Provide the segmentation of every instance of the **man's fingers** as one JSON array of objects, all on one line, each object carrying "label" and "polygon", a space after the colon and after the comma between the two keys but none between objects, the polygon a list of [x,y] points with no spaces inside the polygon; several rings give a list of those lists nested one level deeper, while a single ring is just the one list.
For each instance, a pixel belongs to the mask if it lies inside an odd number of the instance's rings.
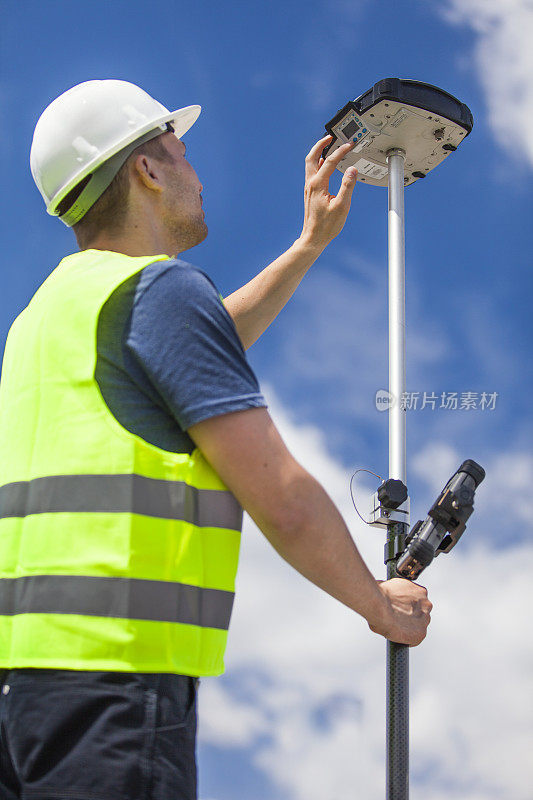
[{"label": "man's fingers", "polygon": [[341,205],[341,206],[346,203],[350,204],[351,200],[351,196],[357,180],[357,171],[354,167],[350,167],[344,174],[340,188],[336,198],[336,204]]},{"label": "man's fingers", "polygon": [[355,144],[354,142],[348,142],[338,148],[332,153],[327,156],[320,170],[320,177],[326,182],[328,181],[339,163],[353,148]]},{"label": "man's fingers", "polygon": [[309,152],[305,160],[306,170],[305,174],[306,180],[316,173],[319,167],[319,161],[324,148],[333,137],[331,135],[327,135],[317,142]]}]

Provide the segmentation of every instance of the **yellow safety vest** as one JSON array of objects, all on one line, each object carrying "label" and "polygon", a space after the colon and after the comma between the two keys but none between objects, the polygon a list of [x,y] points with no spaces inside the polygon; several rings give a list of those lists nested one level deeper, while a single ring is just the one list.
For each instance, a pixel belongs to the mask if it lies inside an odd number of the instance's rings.
[{"label": "yellow safety vest", "polygon": [[98,316],[105,302],[120,284],[150,264],[169,256],[130,257],[109,251],[86,250],[63,259],[14,322],[7,338],[0,387],[0,668],[32,667],[134,672],[166,672],[196,676],[221,675],[234,594],[242,521],[242,508],[197,448],[190,454],[165,451],[123,428],[105,404],[95,378]]}]

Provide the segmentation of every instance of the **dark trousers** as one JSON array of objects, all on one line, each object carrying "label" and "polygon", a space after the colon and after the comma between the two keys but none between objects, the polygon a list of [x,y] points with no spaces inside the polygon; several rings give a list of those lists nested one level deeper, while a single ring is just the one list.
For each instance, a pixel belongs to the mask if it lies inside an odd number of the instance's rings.
[{"label": "dark trousers", "polygon": [[0,671],[0,800],[197,800],[196,756],[195,752],[197,719],[196,698],[199,678],[170,674],[100,672],[52,669],[21,668]]}]

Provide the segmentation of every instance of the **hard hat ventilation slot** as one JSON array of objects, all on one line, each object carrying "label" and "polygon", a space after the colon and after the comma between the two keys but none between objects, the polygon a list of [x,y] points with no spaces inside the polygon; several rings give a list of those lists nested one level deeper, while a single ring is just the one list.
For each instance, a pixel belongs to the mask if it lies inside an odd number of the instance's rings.
[{"label": "hard hat ventilation slot", "polygon": [[57,215],[62,216],[68,211],[78,198],[93,176],[93,173],[90,173],[76,186],[66,195],[57,207]]}]

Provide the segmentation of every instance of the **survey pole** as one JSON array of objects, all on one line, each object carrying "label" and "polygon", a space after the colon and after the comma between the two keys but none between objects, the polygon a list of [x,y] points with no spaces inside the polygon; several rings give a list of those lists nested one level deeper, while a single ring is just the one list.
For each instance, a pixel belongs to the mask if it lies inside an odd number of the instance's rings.
[{"label": "survey pole", "polygon": [[[407,486],[406,465],[406,434],[405,387],[405,249],[404,180],[405,150],[395,147],[387,153],[388,175],[389,316],[389,478],[400,480]],[[387,641],[386,724],[386,774],[387,800],[408,800],[409,794],[409,646]],[[396,522],[387,525],[387,580],[396,576],[396,558],[404,549],[408,527],[405,523]]]},{"label": "survey pole", "polygon": [[[354,99],[347,102],[324,126],[332,141],[323,150],[324,157],[350,141],[355,145],[336,165],[341,173],[355,165],[360,183],[388,188],[389,298],[389,478],[383,482],[373,496],[368,524],[387,530],[385,557],[388,579],[400,577],[413,581],[439,552],[449,552],[464,529],[464,523],[474,507],[454,491],[457,484],[461,486],[468,499],[484,476],[484,469],[471,460],[465,461],[446,486],[424,522],[420,520],[409,531],[409,498],[407,492],[406,458],[405,303],[405,251],[404,188],[421,180],[455,152],[472,130],[474,117],[468,107],[452,95],[436,86],[409,79],[385,78]],[[409,646],[387,641],[387,753],[386,769],[387,800],[409,800]],[[376,393],[376,407],[381,411],[384,394],[381,390]],[[463,523],[457,515],[461,503],[465,503]]]}]

